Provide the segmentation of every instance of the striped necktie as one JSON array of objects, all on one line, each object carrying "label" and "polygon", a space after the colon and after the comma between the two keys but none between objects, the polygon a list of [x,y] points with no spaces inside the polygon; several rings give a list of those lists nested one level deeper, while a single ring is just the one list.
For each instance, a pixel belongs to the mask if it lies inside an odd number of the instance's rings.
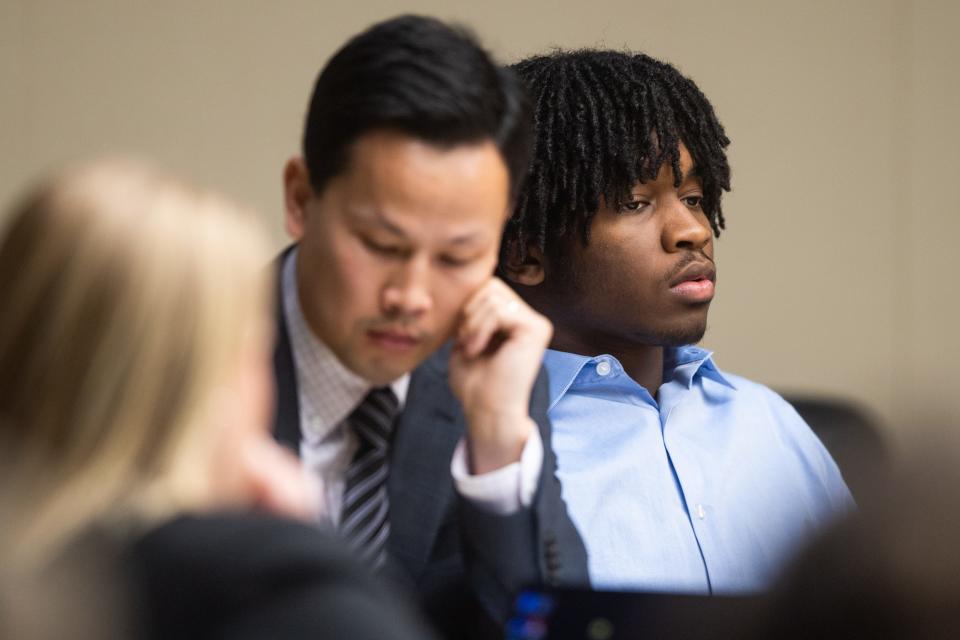
[{"label": "striped necktie", "polygon": [[347,470],[340,524],[341,533],[358,555],[375,568],[381,568],[386,558],[386,542],[390,531],[387,487],[389,448],[393,424],[399,409],[397,397],[389,386],[372,389],[361,403],[347,419],[348,425],[358,437],[359,446]]}]

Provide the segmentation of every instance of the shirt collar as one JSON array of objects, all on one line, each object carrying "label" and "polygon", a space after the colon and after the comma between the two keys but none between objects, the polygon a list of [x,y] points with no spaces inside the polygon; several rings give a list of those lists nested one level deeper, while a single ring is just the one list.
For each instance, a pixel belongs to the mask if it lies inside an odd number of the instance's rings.
[{"label": "shirt collar", "polygon": [[[712,379],[732,389],[737,388],[722,374],[713,361],[712,352],[692,345],[664,348],[664,382],[673,381],[683,384],[687,389],[691,388],[696,377],[700,376]],[[603,360],[607,360],[615,371],[623,371],[622,366],[616,358],[606,353],[592,357],[566,352],[548,349],[544,357],[544,365],[549,375],[550,409],[554,406],[570,388],[577,379],[588,365],[596,364]]]},{"label": "shirt collar", "polygon": [[[331,432],[354,410],[373,387],[371,383],[343,365],[332,351],[316,337],[307,324],[302,311],[296,280],[296,264],[298,249],[294,247],[283,264],[282,289],[285,316],[295,364],[301,409],[301,422],[307,426],[311,437],[321,440]],[[398,399],[401,410],[405,402],[411,376],[407,373],[390,384]]]},{"label": "shirt collar", "polygon": [[685,384],[686,388],[691,388],[694,380],[698,375],[712,379],[735,390],[735,386],[717,367],[712,356],[714,352],[691,345],[687,345],[679,347],[664,349],[664,368],[665,372],[664,381],[668,379],[667,373],[672,371],[672,379]]}]

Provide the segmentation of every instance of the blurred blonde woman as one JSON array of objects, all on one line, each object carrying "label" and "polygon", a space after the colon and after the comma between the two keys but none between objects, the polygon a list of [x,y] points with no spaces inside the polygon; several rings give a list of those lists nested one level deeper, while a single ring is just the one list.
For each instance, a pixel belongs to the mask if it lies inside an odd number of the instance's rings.
[{"label": "blurred blonde woman", "polygon": [[273,442],[267,429],[272,403],[268,252],[254,224],[235,207],[214,194],[188,187],[143,165],[113,159],[76,168],[36,188],[12,214],[0,251],[0,482],[5,500],[3,553],[6,570],[40,570],[83,540],[100,536],[123,541],[122,566],[142,598],[142,621],[156,637],[418,637],[417,627],[343,558],[338,545],[307,525],[261,513],[308,517],[317,501],[294,459]]}]

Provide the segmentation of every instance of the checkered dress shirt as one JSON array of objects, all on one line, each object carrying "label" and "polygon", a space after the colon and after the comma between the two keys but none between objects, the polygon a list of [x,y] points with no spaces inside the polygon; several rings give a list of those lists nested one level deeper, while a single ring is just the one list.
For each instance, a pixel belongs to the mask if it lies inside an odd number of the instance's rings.
[{"label": "checkered dress shirt", "polygon": [[[283,265],[282,284],[283,302],[297,380],[301,432],[300,455],[303,463],[321,483],[325,504],[321,506],[321,519],[333,526],[338,526],[344,488],[344,475],[358,447],[358,438],[346,425],[345,420],[362,401],[373,385],[345,367],[308,327],[301,308],[296,282],[296,266],[297,250],[293,249]],[[403,407],[406,396],[410,377],[408,373],[390,385]]]}]

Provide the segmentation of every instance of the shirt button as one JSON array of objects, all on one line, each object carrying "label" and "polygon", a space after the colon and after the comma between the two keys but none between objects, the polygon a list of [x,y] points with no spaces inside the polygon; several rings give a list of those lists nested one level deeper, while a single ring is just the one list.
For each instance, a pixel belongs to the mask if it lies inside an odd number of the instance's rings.
[{"label": "shirt button", "polygon": [[696,504],[695,509],[696,516],[701,520],[705,519],[706,513],[704,506],[701,504]]},{"label": "shirt button", "polygon": [[596,367],[596,371],[598,375],[602,376],[606,376],[610,373],[612,368],[610,362],[607,360],[602,360],[597,363]]}]

